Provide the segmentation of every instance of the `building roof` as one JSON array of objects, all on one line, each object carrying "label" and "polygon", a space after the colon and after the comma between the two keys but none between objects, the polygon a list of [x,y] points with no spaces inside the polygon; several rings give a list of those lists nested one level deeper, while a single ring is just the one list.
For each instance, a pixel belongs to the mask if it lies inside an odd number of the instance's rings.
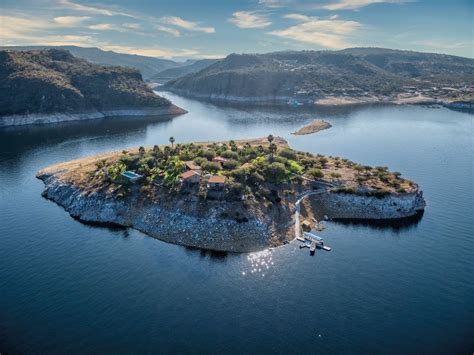
[{"label": "building roof", "polygon": [[214,175],[210,177],[208,181],[209,183],[218,184],[224,184],[226,179],[226,177],[224,176]]},{"label": "building roof", "polygon": [[187,171],[181,174],[182,179],[184,180],[194,177],[195,175],[200,176],[200,174],[193,170],[189,170],[191,171]]},{"label": "building roof", "polygon": [[215,162],[222,162],[220,163],[225,162],[229,160],[220,156],[217,156],[212,159]]},{"label": "building roof", "polygon": [[186,161],[185,163],[187,168],[191,170],[201,170],[201,167],[193,161]]}]

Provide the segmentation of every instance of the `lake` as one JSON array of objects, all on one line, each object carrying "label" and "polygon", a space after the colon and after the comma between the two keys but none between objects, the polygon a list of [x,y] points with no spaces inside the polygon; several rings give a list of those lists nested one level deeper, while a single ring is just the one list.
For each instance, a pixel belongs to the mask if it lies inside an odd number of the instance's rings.
[{"label": "lake", "polygon": [[[153,353],[251,353],[472,353],[474,348],[474,228],[473,115],[448,110],[413,106],[381,106],[331,109],[234,107],[217,106],[162,93],[190,113],[170,119],[120,118],[0,130],[0,353],[89,353],[94,352]],[[312,257],[296,243],[252,254],[231,254],[213,253],[165,243],[133,230],[115,229],[87,226],[73,219],[58,205],[41,197],[43,183],[34,177],[39,169],[55,163],[98,153],[142,145],[165,144],[171,135],[179,142],[238,139],[265,136],[269,134],[284,136],[293,148],[323,154],[341,156],[363,164],[384,165],[419,183],[427,203],[425,213],[418,221],[388,226],[330,223],[321,234],[332,252],[318,252]],[[289,134],[315,118],[325,118],[333,127],[313,135],[293,136]]]}]

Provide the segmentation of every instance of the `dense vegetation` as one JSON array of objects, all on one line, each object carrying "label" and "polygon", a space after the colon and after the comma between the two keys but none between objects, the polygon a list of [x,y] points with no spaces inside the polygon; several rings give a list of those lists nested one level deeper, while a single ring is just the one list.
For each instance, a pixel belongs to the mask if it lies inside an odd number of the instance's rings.
[{"label": "dense vegetation", "polygon": [[96,65],[75,57],[66,50],[50,49],[34,51],[0,51],[0,115],[39,113],[74,112],[100,111],[110,109],[128,109],[136,107],[155,107],[171,105],[169,101],[156,95],[143,81],[140,73],[133,69],[118,67],[107,67]]},{"label": "dense vegetation", "polygon": [[[96,162],[96,168],[90,173],[93,180],[89,183],[100,185],[104,183],[120,184],[124,183],[121,174],[127,170],[135,171],[146,177],[141,182],[145,190],[154,189],[156,183],[175,193],[182,192],[181,174],[185,171],[186,161],[193,161],[201,167],[203,179],[197,192],[201,197],[206,197],[206,175],[222,175],[226,177],[226,198],[231,199],[239,199],[243,196],[259,198],[263,196],[267,199],[278,201],[283,191],[295,191],[294,186],[311,185],[313,180],[322,180],[333,183],[336,187],[332,191],[342,193],[355,193],[382,196],[389,193],[400,193],[411,192],[417,188],[413,182],[401,178],[398,172],[389,172],[386,167],[373,168],[356,164],[348,160],[335,157],[329,157],[296,151],[284,145],[275,143],[271,134],[266,142],[251,143],[230,141],[226,143],[198,144],[174,144],[174,137],[170,138],[171,145],[162,147],[156,146],[148,150],[142,147],[134,151],[125,151],[111,159],[106,159]],[[227,159],[223,163],[215,162],[215,156]]]},{"label": "dense vegetation", "polygon": [[429,88],[453,85],[457,87],[474,85],[474,60],[455,56],[373,48],[355,48],[338,51],[293,51],[262,54],[233,54],[201,71],[169,82],[166,86],[172,90],[181,90],[188,94],[251,97],[295,97],[312,99],[332,95],[390,95],[403,92],[404,87]]}]

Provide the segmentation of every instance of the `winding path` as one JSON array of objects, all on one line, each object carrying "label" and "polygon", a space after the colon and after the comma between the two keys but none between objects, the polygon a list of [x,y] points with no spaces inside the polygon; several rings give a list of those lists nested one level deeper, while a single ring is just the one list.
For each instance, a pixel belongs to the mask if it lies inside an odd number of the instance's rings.
[{"label": "winding path", "polygon": [[300,217],[300,206],[303,199],[311,195],[316,195],[323,194],[328,192],[328,191],[327,187],[326,189],[317,191],[312,191],[306,192],[300,195],[295,203],[295,239],[297,239],[301,238]]}]

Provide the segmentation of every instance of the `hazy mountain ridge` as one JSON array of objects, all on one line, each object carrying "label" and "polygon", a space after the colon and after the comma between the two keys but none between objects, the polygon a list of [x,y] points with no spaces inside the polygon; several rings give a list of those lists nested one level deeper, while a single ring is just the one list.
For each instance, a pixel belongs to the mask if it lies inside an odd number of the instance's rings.
[{"label": "hazy mountain ridge", "polygon": [[146,107],[161,107],[172,105],[169,101],[157,95],[143,82],[141,74],[136,70],[128,68],[96,65],[75,57],[66,50],[50,49],[33,51],[0,51],[0,116],[9,115],[40,113],[79,112],[88,112]]},{"label": "hazy mountain ridge", "polygon": [[162,83],[190,74],[198,72],[203,69],[204,69],[217,62],[222,59],[203,59],[201,60],[197,60],[189,64],[178,67],[166,69],[162,71],[148,79],[150,81],[154,81]]},{"label": "hazy mountain ridge", "polygon": [[[261,54],[233,54],[201,71],[169,82],[164,86],[169,90],[200,97],[218,98],[231,100],[241,98],[245,99],[286,100],[291,98],[311,102],[328,97],[385,97],[408,93],[436,96],[433,92],[445,86],[455,86],[456,90],[469,90],[474,84],[474,60],[455,56],[375,48],[352,48],[339,51],[292,51]],[[455,90],[449,93],[455,95]]]}]

